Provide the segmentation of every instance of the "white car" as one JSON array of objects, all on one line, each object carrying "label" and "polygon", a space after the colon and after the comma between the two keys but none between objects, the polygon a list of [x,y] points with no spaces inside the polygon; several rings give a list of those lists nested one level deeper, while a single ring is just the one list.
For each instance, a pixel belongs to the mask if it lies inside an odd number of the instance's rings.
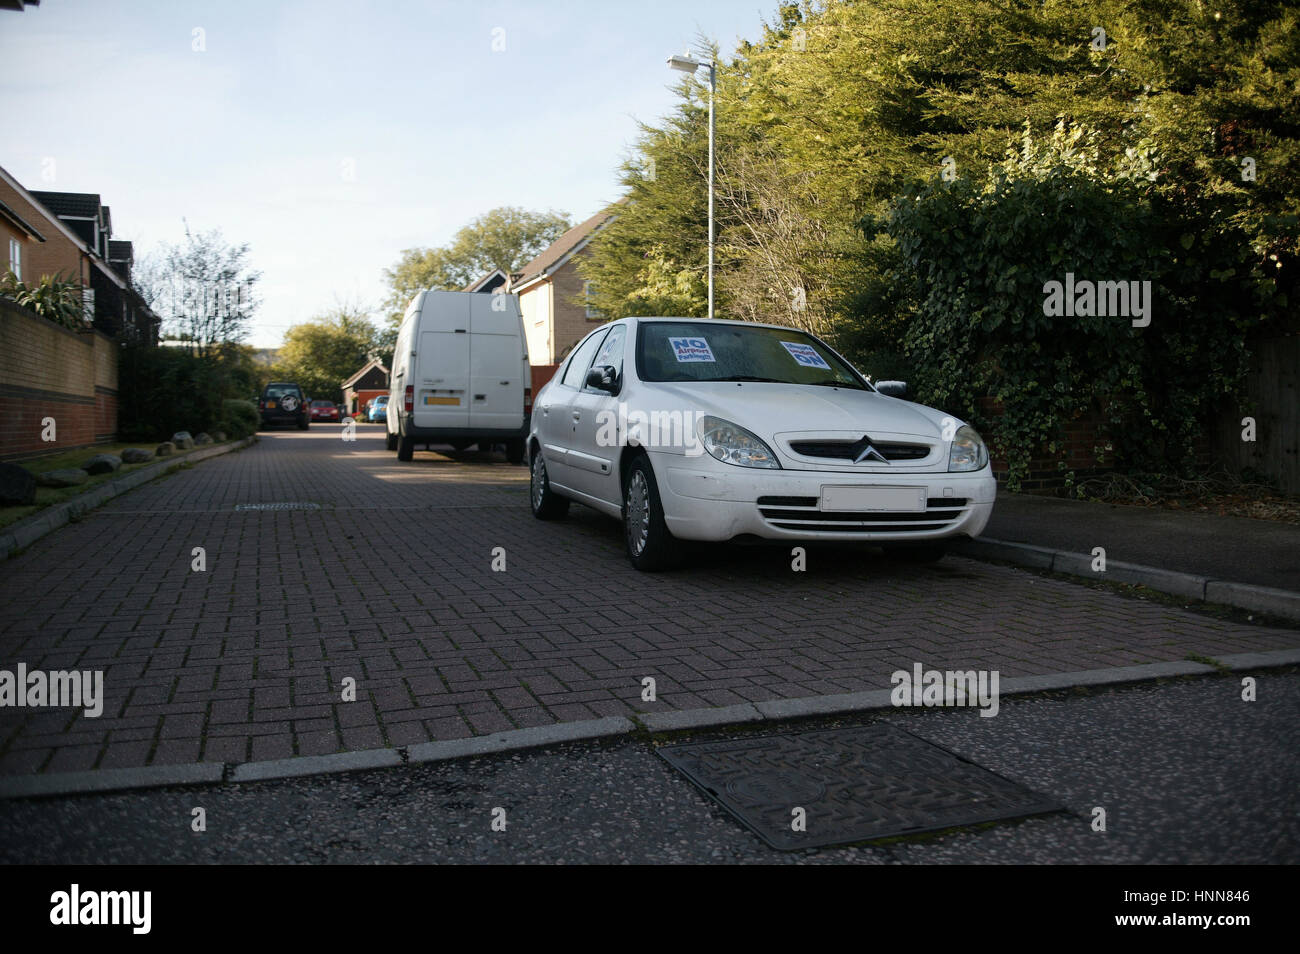
[{"label": "white car", "polygon": [[677,318],[625,318],[601,326],[582,340],[535,399],[529,434],[532,511],[540,520],[562,517],[574,501],[623,520],[629,559],[640,570],[659,570],[678,562],[682,541],[774,540],[783,541],[858,541],[880,545],[906,559],[938,560],[950,538],[979,535],[991,515],[996,486],[983,440],[971,427],[941,412],[879,391],[822,340],[792,328],[738,321]]}]

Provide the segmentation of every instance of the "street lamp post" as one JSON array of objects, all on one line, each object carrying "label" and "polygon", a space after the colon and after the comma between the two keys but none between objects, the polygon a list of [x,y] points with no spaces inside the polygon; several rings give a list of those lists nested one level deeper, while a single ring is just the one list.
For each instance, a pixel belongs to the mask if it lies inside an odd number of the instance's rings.
[{"label": "street lamp post", "polygon": [[715,164],[714,156],[715,124],[714,102],[716,90],[716,61],[711,57],[708,63],[704,63],[688,55],[673,55],[668,60],[668,64],[672,69],[693,74],[702,66],[707,66],[709,71],[709,106],[708,155],[708,282],[707,315],[711,320],[714,316],[714,249],[715,245],[714,206],[714,186]]}]

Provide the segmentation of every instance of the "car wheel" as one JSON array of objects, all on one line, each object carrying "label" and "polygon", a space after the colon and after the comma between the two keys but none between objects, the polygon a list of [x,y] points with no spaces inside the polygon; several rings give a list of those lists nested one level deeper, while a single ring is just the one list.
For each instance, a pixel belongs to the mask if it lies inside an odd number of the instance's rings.
[{"label": "car wheel", "polygon": [[413,459],[414,445],[414,438],[402,435],[399,439],[397,449],[397,460],[404,462],[408,462]]},{"label": "car wheel", "polygon": [[652,572],[670,568],[681,562],[682,545],[668,530],[652,469],[647,457],[639,456],[632,461],[624,481],[623,501],[625,540],[629,558],[635,569]]},{"label": "car wheel", "polygon": [[556,493],[550,486],[543,456],[539,450],[532,460],[530,483],[530,503],[533,515],[541,520],[552,520],[564,517],[570,508],[570,501]]},{"label": "car wheel", "polygon": [[507,440],[505,446],[507,459],[510,464],[514,465],[518,465],[523,462],[525,450],[525,443],[523,437]]},{"label": "car wheel", "polygon": [[390,432],[386,434],[386,449],[389,451],[393,451],[397,449],[398,445],[398,435]]},{"label": "car wheel", "polygon": [[935,563],[943,559],[948,549],[944,543],[932,544],[892,546],[884,547],[885,555],[897,561],[915,564]]}]

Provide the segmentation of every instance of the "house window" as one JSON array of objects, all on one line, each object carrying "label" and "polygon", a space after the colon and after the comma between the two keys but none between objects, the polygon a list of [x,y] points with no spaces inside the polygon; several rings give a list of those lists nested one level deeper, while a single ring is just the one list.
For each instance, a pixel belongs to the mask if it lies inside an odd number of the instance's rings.
[{"label": "house window", "polygon": [[9,241],[9,268],[18,280],[22,281],[22,267],[21,256],[22,246],[20,241],[12,238]]},{"label": "house window", "polygon": [[587,319],[599,319],[602,317],[598,311],[593,305],[592,300],[594,293],[594,283],[586,280],[583,287],[583,294],[586,301],[585,315]]}]

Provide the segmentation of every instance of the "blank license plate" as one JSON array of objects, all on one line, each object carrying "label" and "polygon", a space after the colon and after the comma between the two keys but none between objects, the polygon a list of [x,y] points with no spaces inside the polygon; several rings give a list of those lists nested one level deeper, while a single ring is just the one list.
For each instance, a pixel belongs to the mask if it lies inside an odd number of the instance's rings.
[{"label": "blank license plate", "polygon": [[442,405],[459,406],[460,400],[458,397],[425,396],[424,401],[425,405]]},{"label": "blank license plate", "polygon": [[820,504],[821,511],[872,512],[919,512],[926,510],[926,492],[924,488],[870,487],[845,487],[823,486]]}]

